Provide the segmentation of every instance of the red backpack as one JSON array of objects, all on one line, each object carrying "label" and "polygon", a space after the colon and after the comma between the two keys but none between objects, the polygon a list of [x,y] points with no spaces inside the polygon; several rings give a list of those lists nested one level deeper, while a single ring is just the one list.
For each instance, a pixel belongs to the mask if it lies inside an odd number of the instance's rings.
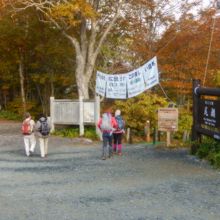
[{"label": "red backpack", "polygon": [[25,135],[30,135],[32,133],[30,124],[30,120],[25,120],[22,124],[22,133]]}]

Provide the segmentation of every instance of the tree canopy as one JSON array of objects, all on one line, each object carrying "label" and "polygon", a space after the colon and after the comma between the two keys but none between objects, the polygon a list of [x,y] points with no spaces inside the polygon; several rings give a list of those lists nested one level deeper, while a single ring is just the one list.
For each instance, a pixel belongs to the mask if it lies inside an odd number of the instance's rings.
[{"label": "tree canopy", "polygon": [[[8,108],[21,112],[25,109],[37,109],[49,113],[49,96],[62,98],[82,96],[88,98],[94,96],[95,73],[97,69],[110,73],[122,73],[136,68],[154,56],[157,56],[159,65],[161,86],[172,101],[185,105],[191,98],[192,78],[198,78],[203,80],[205,86],[219,86],[219,31],[218,27],[220,20],[214,17],[215,9],[199,9],[199,0],[192,3],[167,0],[119,0],[106,1],[100,0],[64,0],[58,1],[20,0],[14,1],[1,0],[0,11],[0,105],[7,109]],[[152,90],[155,94],[165,97],[161,89],[158,85]],[[195,7],[200,11],[196,14],[191,10]]]}]

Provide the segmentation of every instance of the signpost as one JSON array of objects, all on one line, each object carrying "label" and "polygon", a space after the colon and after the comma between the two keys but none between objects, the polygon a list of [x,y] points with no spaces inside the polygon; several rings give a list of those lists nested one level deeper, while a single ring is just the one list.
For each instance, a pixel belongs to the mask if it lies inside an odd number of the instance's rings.
[{"label": "signpost", "polygon": [[202,124],[217,128],[220,127],[220,114],[219,116],[220,108],[220,100],[215,100],[203,99],[199,99],[199,118],[198,122],[201,124]]},{"label": "signpost", "polygon": [[[200,80],[193,80],[193,118],[192,135],[192,139],[193,141],[197,141],[197,140],[201,141],[201,135],[205,135],[213,138],[217,140],[220,140],[220,134],[219,130],[220,126],[220,117],[219,113],[220,109],[220,99],[219,101],[220,93],[220,89],[218,88],[213,88],[201,87],[200,84]],[[196,152],[197,149],[192,149],[193,152]],[[215,98],[206,98],[210,96]]]},{"label": "signpost", "polygon": [[163,131],[167,132],[167,146],[169,146],[171,142],[170,139],[170,133],[173,131],[177,131],[178,129],[178,109],[176,108],[162,108],[158,109],[158,129],[159,131]]}]

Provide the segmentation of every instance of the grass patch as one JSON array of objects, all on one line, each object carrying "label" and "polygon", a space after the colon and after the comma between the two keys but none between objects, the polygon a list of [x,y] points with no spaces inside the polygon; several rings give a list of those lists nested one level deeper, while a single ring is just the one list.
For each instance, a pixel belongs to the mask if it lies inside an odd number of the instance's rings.
[{"label": "grass patch", "polygon": [[[79,137],[79,128],[73,127],[69,128],[65,128],[57,129],[53,132],[53,135],[58,136],[71,138],[75,138]],[[84,136],[82,137],[88,138],[92,140],[99,140],[99,138],[97,134],[96,135],[96,131],[95,127],[85,127],[84,134]]]},{"label": "grass patch", "polygon": [[11,120],[17,121],[21,121],[22,119],[23,118],[19,115],[15,113],[8,111],[3,110],[1,111],[0,112],[0,119]]}]

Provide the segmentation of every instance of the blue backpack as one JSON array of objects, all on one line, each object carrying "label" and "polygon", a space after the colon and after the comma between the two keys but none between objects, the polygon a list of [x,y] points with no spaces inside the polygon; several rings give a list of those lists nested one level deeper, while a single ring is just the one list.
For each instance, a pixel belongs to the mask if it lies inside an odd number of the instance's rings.
[{"label": "blue backpack", "polygon": [[124,128],[124,122],[121,116],[120,115],[115,117],[117,124],[117,129],[119,130],[123,130]]}]

